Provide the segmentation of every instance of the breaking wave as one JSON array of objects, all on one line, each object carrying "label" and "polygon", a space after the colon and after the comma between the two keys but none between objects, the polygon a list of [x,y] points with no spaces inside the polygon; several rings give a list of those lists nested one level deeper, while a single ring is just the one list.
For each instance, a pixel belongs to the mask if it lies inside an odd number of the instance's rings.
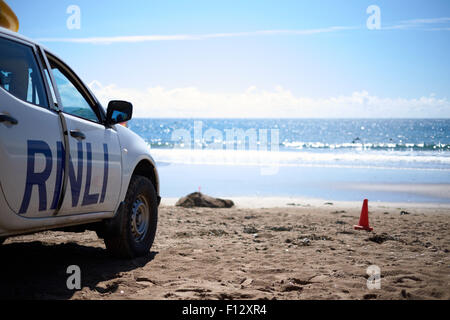
[{"label": "breaking wave", "polygon": [[152,155],[157,162],[163,162],[169,164],[198,164],[272,166],[307,166],[330,167],[373,168],[414,169],[425,169],[450,171],[450,153],[444,152],[438,154],[431,152],[420,152],[376,151],[330,152],[290,151],[267,151],[245,150],[204,150],[157,148],[152,148]]}]

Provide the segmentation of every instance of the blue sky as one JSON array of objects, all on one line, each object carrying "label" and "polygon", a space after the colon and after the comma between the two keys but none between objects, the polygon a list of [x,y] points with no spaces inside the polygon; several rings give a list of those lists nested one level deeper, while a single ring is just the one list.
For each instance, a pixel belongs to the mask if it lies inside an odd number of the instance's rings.
[{"label": "blue sky", "polygon": [[[137,116],[147,116],[320,117],[450,117],[450,1],[375,1],[354,0],[304,1],[145,1],[6,0],[19,17],[21,33],[42,43],[70,65],[103,101],[116,98],[126,98],[135,104]],[[378,5],[381,13],[381,30],[367,30],[366,21],[370,15],[365,11],[369,5]],[[76,5],[81,9],[80,29],[67,29],[66,22],[70,15],[66,11],[70,5]]]}]

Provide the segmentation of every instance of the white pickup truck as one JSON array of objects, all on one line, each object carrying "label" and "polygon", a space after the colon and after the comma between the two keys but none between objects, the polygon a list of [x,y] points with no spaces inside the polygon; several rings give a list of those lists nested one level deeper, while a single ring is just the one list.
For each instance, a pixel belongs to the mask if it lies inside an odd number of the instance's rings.
[{"label": "white pickup truck", "polygon": [[106,112],[93,94],[69,66],[47,49],[14,32],[0,27],[0,243],[11,236],[53,229],[71,231],[95,230],[99,237],[103,238],[107,249],[117,256],[131,258],[148,253],[155,239],[159,201],[159,180],[155,163],[150,154],[150,147],[137,135],[120,123],[128,121],[132,115],[132,104],[117,100],[109,102]]}]

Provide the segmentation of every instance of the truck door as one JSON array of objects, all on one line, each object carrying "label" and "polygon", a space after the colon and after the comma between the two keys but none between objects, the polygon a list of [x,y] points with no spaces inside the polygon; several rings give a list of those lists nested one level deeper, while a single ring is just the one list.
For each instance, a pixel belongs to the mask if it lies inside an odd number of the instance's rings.
[{"label": "truck door", "polygon": [[58,216],[96,212],[110,212],[114,210],[118,202],[121,186],[121,150],[116,129],[104,125],[104,112],[84,84],[69,67],[52,55],[46,53],[59,96],[62,104],[61,108],[67,124],[70,150],[69,165],[66,193]]},{"label": "truck door", "polygon": [[49,100],[48,89],[43,80],[42,65],[34,45],[5,35],[0,35],[0,187],[10,209],[20,215],[32,218],[51,216],[56,209],[59,186],[56,182],[58,162],[57,147],[63,137],[58,114],[48,106],[54,102]]}]

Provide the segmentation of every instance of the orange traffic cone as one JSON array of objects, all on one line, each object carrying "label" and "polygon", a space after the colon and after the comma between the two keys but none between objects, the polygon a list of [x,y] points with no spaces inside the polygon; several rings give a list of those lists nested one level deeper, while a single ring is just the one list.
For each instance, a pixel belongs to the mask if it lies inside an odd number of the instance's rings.
[{"label": "orange traffic cone", "polygon": [[364,199],[360,217],[359,223],[358,225],[354,225],[354,229],[357,230],[362,230],[371,231],[374,229],[373,228],[369,226],[368,207],[368,200],[366,199]]}]

